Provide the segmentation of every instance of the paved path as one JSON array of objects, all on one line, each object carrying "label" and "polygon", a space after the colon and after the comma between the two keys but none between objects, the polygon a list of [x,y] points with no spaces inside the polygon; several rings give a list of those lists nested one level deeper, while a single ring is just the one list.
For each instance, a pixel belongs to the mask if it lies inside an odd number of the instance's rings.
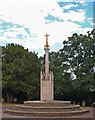
[{"label": "paved path", "polygon": [[17,119],[16,120],[22,119],[20,118],[27,120],[25,119],[39,120],[66,120],[64,119],[68,120],[66,119],[75,120],[95,120],[95,108],[91,108],[90,112],[86,113],[82,115],[72,116],[65,117],[65,116],[61,118],[53,118],[55,117],[51,118],[47,117],[48,118],[40,118],[34,117],[36,118],[31,117],[33,118],[26,116],[17,116],[11,115],[4,113],[5,109],[7,109],[13,106],[3,106],[2,109],[2,117],[3,119],[2,120],[6,119],[7,118],[9,120]]}]

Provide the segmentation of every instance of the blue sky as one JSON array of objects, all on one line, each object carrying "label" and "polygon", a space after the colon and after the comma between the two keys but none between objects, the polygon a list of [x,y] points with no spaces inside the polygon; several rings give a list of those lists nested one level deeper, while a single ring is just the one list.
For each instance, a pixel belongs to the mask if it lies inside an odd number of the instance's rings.
[{"label": "blue sky", "polygon": [[82,34],[86,34],[86,32],[93,29],[93,2],[89,2],[85,0],[76,0],[76,2],[73,0],[74,1],[58,0],[51,0],[51,2],[48,1],[50,0],[0,0],[0,45],[5,45],[8,43],[14,43],[19,44],[27,48],[31,51],[37,51],[39,56],[44,54],[44,49],[45,39],[44,35],[47,33],[50,34],[49,40],[50,48],[51,51],[56,51],[61,48],[62,48],[62,44],[64,40],[68,40],[68,37],[72,35],[74,33]]}]

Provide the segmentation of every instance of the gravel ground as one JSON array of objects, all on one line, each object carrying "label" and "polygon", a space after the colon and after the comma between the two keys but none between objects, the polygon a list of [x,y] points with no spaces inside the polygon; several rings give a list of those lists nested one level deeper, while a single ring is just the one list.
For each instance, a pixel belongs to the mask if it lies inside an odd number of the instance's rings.
[{"label": "gravel ground", "polygon": [[55,117],[51,118],[46,117],[48,118],[40,118],[34,117],[36,118],[31,117],[33,118],[26,116],[17,116],[11,115],[4,113],[5,109],[7,109],[11,107],[14,107],[12,106],[3,106],[2,109],[2,120],[9,119],[7,120],[11,120],[16,119],[16,120],[23,119],[28,120],[26,119],[39,120],[66,120],[64,119],[69,120],[67,119],[74,120],[95,120],[95,108],[91,108],[90,112],[86,113],[82,115],[73,116],[65,117],[65,116],[61,118],[53,118]]}]

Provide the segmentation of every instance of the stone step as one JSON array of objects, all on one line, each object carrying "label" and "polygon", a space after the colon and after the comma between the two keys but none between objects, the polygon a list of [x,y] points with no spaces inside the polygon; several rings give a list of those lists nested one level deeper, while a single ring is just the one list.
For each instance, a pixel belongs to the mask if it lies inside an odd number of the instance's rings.
[{"label": "stone step", "polygon": [[56,106],[54,107],[60,106],[58,107],[62,106],[66,106],[71,105],[71,102],[69,101],[57,101],[49,102],[48,104],[48,102],[34,101],[24,101],[24,105],[31,106],[45,106],[43,107],[47,106],[51,106],[49,107]]},{"label": "stone step", "polygon": [[13,115],[17,115],[26,116],[39,117],[57,117],[68,116],[79,115],[89,112],[89,109],[84,109],[75,111],[61,112],[30,112],[32,111],[28,112],[30,111],[26,112],[28,111],[23,111],[11,110],[7,109],[5,112],[5,113]]},{"label": "stone step", "polygon": [[39,106],[40,107],[36,106],[38,107],[30,106],[20,105],[16,105],[14,109],[13,107],[13,111],[15,109],[16,110],[21,111],[25,110],[24,111],[39,112],[39,111],[42,112],[53,112],[51,111],[56,112],[72,111],[79,110],[81,109],[80,106],[81,105],[75,105],[60,107],[53,107],[47,106],[43,107]]}]

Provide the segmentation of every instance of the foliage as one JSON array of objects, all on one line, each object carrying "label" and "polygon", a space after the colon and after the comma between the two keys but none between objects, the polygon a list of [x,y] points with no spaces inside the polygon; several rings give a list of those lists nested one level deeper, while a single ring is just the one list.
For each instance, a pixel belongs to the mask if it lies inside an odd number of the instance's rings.
[{"label": "foliage", "polygon": [[[94,64],[95,57],[95,53],[94,49],[95,45],[95,29],[91,30],[93,31],[88,31],[86,35],[79,34],[75,33],[70,37],[68,37],[68,40],[64,40],[63,44],[63,48],[61,49],[57,52],[51,52],[49,57],[50,61],[50,70],[54,72],[54,93],[55,99],[69,100],[79,102],[86,101],[86,103],[91,103],[92,101],[92,93],[90,93],[94,90],[95,92],[95,82],[93,78],[94,78],[95,74],[95,62]],[[39,99],[39,86],[40,74],[40,70],[44,70],[44,57],[42,57],[38,58],[37,54],[30,52],[19,45],[9,44],[5,47],[2,48],[3,52],[2,56],[3,68],[2,66],[3,74],[3,88],[5,92],[10,92],[19,96],[21,96],[21,94],[23,94],[28,97],[29,100],[34,99]]]},{"label": "foliage", "polygon": [[7,46],[2,48],[2,64],[3,78],[2,76],[3,80],[2,81],[3,89],[7,91],[6,92],[16,94],[14,93],[19,94],[21,92],[22,92],[28,95],[28,98],[31,99],[31,98],[34,99],[39,98],[39,78],[40,64],[39,60],[37,56],[37,54],[29,52],[28,51],[28,50],[23,48],[22,46],[11,44],[7,44]]},{"label": "foliage", "polygon": [[53,71],[54,71],[55,89],[55,98],[59,96],[62,97],[59,99],[69,99],[73,101],[81,102],[84,100],[87,102],[92,102],[92,98],[91,91],[94,90],[95,90],[95,82],[93,79],[93,69],[95,65],[93,59],[95,55],[93,50],[95,46],[95,32],[94,28],[91,32],[89,31],[88,30],[87,35],[81,35],[83,34],[77,35],[79,34],[75,33],[70,37],[68,37],[68,41],[64,40],[63,44],[63,48],[61,49],[57,52],[51,52],[50,57],[50,66]]}]

